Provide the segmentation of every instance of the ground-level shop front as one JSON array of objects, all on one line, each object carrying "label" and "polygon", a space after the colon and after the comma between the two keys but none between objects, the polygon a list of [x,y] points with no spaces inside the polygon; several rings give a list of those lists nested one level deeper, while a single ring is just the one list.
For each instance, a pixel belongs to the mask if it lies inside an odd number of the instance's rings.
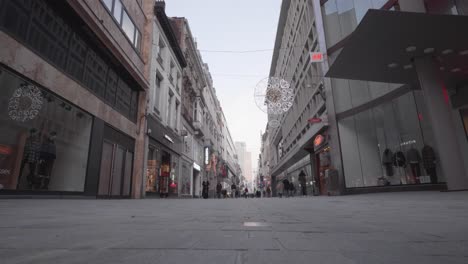
[{"label": "ground-level shop front", "polygon": [[338,121],[339,132],[341,144],[344,173],[346,188],[352,188],[407,185],[419,185],[445,183],[445,178],[441,170],[438,152],[434,142],[434,137],[421,90],[412,91],[350,116],[343,118]]},{"label": "ground-level shop front", "polygon": [[49,90],[20,75],[11,69],[0,66],[0,194],[63,194],[84,195],[106,197],[129,197],[131,192],[134,144],[134,139],[113,128],[109,125]]},{"label": "ground-level shop front", "polygon": [[[170,196],[178,197],[181,194],[190,191],[190,178],[186,178],[180,179],[180,169],[185,167],[180,166],[182,162],[181,153],[181,141],[178,135],[167,128],[154,118],[149,117],[148,122],[149,134],[148,132],[149,142],[147,160],[147,166],[145,188],[146,196],[150,197],[158,196],[162,198],[166,198]],[[185,165],[186,170],[187,165]]]}]

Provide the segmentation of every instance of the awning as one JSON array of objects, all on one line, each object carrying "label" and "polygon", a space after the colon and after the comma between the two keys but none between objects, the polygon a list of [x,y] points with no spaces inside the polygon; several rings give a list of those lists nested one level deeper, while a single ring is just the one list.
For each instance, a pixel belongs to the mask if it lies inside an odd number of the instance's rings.
[{"label": "awning", "polygon": [[468,16],[452,15],[436,15],[423,13],[401,12],[378,10],[369,10],[356,29],[349,38],[341,52],[331,66],[325,77],[335,78],[406,84],[417,84],[417,76],[411,59],[423,56],[433,55],[440,68],[446,84],[457,83],[468,78]]}]

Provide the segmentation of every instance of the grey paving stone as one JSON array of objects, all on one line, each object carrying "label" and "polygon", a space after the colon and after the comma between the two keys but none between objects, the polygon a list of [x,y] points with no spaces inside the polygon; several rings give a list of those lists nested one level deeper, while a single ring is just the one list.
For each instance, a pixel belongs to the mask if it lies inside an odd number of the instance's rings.
[{"label": "grey paving stone", "polygon": [[[0,263],[133,263],[233,263],[237,264],[252,263],[385,263],[468,263],[468,192],[443,193],[439,192],[411,192],[407,193],[388,193],[335,197],[205,200],[200,199],[166,200],[156,199],[134,200],[0,200]],[[245,226],[244,222],[261,222],[264,226]]]}]

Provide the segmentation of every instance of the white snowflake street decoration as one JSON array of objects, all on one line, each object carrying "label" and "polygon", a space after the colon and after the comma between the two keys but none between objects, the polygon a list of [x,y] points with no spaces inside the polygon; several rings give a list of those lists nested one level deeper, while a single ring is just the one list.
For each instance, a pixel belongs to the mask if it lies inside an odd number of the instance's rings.
[{"label": "white snowflake street decoration", "polygon": [[27,121],[32,120],[38,115],[42,107],[43,101],[42,93],[36,86],[30,85],[22,85],[17,89],[15,90],[12,96],[9,100],[8,109],[8,113],[11,119],[16,121],[23,122]]},{"label": "white snowflake street decoration", "polygon": [[276,77],[270,77],[264,79],[257,84],[254,95],[257,106],[263,111],[269,114],[279,115],[286,112],[290,109],[293,104],[294,96],[294,92],[290,85],[286,80]]}]

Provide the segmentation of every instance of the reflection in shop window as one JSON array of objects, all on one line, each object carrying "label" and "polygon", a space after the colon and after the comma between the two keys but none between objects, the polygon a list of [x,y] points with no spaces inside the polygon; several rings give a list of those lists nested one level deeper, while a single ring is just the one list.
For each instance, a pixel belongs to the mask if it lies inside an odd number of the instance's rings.
[{"label": "reflection in shop window", "polygon": [[462,118],[464,126],[466,137],[467,135],[467,140],[468,138],[468,107],[467,109],[463,109],[460,111]]},{"label": "reflection in shop window", "polygon": [[84,188],[92,120],[91,116],[51,93],[47,90],[36,86],[5,70],[0,67],[0,85],[3,89],[0,98],[0,188],[12,190],[57,191],[66,191],[83,192]]}]

